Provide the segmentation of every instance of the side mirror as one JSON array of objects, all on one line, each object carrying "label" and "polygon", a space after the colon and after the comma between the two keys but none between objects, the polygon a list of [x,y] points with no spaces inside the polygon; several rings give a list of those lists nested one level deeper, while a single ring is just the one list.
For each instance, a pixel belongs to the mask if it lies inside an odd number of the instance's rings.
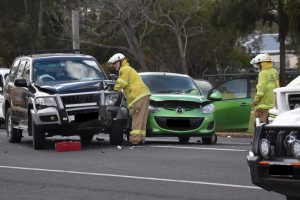
[{"label": "side mirror", "polygon": [[210,90],[208,94],[207,99],[214,101],[221,101],[223,98],[222,94],[216,89],[211,89],[213,90]]},{"label": "side mirror", "polygon": [[14,82],[14,85],[17,87],[27,87],[28,85],[27,86],[27,81],[23,78],[16,78]]},{"label": "side mirror", "polygon": [[117,80],[117,75],[115,74],[110,74],[109,76],[111,80]]}]

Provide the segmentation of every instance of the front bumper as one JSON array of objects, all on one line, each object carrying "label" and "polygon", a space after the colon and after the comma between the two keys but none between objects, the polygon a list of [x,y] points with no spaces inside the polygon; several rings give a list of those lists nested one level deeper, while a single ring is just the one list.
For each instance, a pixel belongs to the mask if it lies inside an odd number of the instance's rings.
[{"label": "front bumper", "polygon": [[60,135],[75,135],[80,134],[84,132],[90,132],[97,133],[101,132],[105,133],[113,126],[124,127],[124,130],[128,123],[128,112],[127,108],[123,107],[113,106],[104,106],[97,109],[83,112],[71,113],[75,115],[70,115],[64,110],[59,110],[55,108],[47,108],[36,112],[34,109],[31,109],[31,113],[32,119],[37,126],[48,134],[47,136]]},{"label": "front bumper", "polygon": [[215,135],[215,123],[214,119],[213,114],[197,114],[191,112],[184,115],[175,113],[166,113],[162,114],[156,113],[149,113],[148,117],[148,121],[147,134],[149,136],[195,136],[198,137]]},{"label": "front bumper", "polygon": [[262,162],[261,158],[257,156],[252,156],[248,155],[247,160],[250,171],[252,182],[256,185],[262,188],[270,191],[274,191],[282,194],[291,196],[300,197],[300,164],[299,160],[293,159],[285,159],[274,161],[268,161]]}]

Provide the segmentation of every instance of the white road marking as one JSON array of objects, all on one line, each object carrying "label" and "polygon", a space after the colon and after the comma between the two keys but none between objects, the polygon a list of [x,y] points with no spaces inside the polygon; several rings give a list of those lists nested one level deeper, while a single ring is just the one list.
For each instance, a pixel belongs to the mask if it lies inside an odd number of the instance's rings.
[{"label": "white road marking", "polygon": [[229,151],[244,152],[248,150],[236,149],[230,149],[216,148],[212,148],[196,147],[192,147],[176,146],[167,146],[155,145],[151,145],[151,147],[164,148],[168,148],[183,149],[189,149],[204,150],[208,150],[223,151]]},{"label": "white road marking", "polygon": [[32,171],[52,172],[57,173],[75,174],[84,175],[96,176],[111,177],[124,178],[133,179],[146,180],[157,181],[166,182],[185,183],[191,184],[208,185],[216,186],[229,187],[235,188],[254,189],[261,189],[261,188],[254,186],[241,185],[229,184],[218,183],[210,182],[190,181],[186,180],[171,179],[159,178],[146,177],[132,176],[127,175],[109,174],[98,173],[86,172],[78,171],[58,170],[49,169],[37,168],[20,167],[10,166],[0,166],[0,168],[7,169],[23,170]]}]

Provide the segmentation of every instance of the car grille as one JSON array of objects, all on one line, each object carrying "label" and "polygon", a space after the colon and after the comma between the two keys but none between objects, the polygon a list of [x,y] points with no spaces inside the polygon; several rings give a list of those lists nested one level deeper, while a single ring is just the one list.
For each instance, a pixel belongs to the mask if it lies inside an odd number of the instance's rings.
[{"label": "car grille", "polygon": [[291,143],[296,139],[300,140],[300,133],[298,129],[299,128],[291,128],[293,127],[287,128],[271,128],[269,127],[262,131],[258,137],[259,137],[259,141],[262,139],[266,139],[270,142],[271,150],[271,156],[274,157],[293,157],[292,153],[291,152]]},{"label": "car grille", "polygon": [[72,104],[76,104],[93,103],[97,103],[99,98],[99,95],[97,94],[89,94],[87,95],[82,95],[66,96],[62,96],[61,98],[64,105]]},{"label": "car grille", "polygon": [[83,95],[61,96],[61,99],[63,103],[70,121],[83,122],[98,119],[99,115],[99,110],[98,106],[99,94],[85,94]]},{"label": "car grille", "polygon": [[150,104],[151,105],[155,107],[158,107],[168,109],[175,109],[179,107],[180,107],[186,110],[192,110],[190,109],[200,108],[201,104],[196,102],[184,101],[151,101]]},{"label": "car grille", "polygon": [[155,117],[155,120],[156,122],[161,128],[173,130],[182,130],[180,131],[192,130],[198,128],[202,123],[204,119],[205,118],[181,118],[163,117]]},{"label": "car grille", "polygon": [[299,107],[300,107],[300,94],[290,94],[288,97],[289,107],[291,110],[296,108]]}]

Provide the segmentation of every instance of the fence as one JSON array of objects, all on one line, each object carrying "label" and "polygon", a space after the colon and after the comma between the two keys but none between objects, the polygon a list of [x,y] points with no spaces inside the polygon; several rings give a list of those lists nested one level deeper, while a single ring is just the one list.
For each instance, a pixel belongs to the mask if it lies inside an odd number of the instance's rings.
[{"label": "fence", "polygon": [[[243,79],[249,79],[251,84],[251,88],[255,87],[257,82],[258,74],[257,72],[253,72],[249,73],[236,73],[216,74],[213,75],[205,74],[201,78],[209,81],[215,86],[220,84],[229,80],[238,79],[242,78]],[[287,71],[286,74],[286,83],[288,83],[300,75],[300,71]]]}]

